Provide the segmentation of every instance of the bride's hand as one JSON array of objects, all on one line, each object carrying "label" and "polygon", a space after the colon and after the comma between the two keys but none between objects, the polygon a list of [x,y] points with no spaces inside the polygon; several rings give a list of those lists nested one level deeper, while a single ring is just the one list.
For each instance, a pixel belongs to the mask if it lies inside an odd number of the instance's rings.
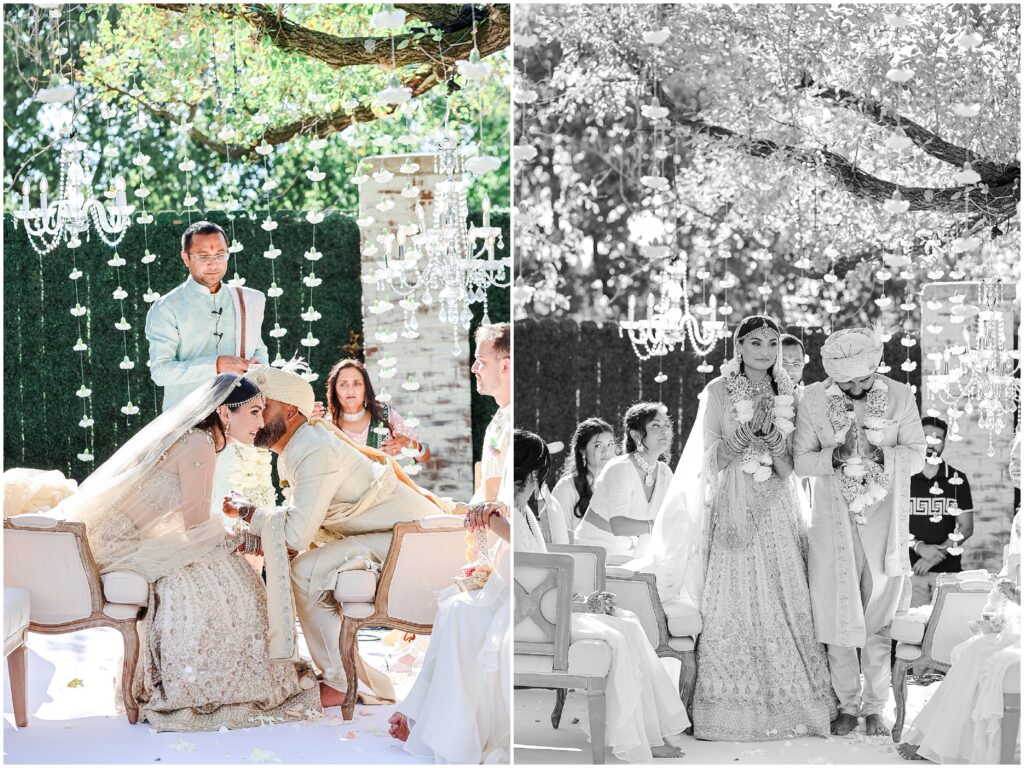
[{"label": "bride's hand", "polygon": [[222,508],[224,514],[230,517],[239,517],[248,520],[256,509],[253,503],[246,497],[236,492],[233,492],[224,497]]}]

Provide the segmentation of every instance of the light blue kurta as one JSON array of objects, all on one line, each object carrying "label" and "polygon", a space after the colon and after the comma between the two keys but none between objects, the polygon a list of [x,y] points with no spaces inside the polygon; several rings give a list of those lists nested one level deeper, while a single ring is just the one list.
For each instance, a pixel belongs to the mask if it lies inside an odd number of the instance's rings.
[{"label": "light blue kurta", "polygon": [[[150,353],[149,362],[150,374],[155,384],[164,388],[163,411],[171,408],[204,382],[216,376],[216,360],[219,355],[239,355],[239,319],[233,290],[224,282],[215,294],[190,277],[186,281],[155,302],[147,315],[146,332]],[[248,338],[246,356],[268,363],[267,348],[263,341],[260,329],[263,317],[263,295],[251,289],[243,289],[246,299],[246,334]]]}]

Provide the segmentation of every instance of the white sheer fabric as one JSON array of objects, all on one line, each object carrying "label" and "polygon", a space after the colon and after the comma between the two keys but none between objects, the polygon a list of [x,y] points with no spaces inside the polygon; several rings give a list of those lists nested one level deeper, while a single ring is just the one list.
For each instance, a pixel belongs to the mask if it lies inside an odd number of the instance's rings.
[{"label": "white sheer fabric", "polygon": [[[613,653],[606,689],[606,745],[617,758],[629,762],[649,762],[653,759],[651,748],[663,744],[666,737],[677,735],[689,727],[690,721],[673,683],[654,651],[635,615],[621,609],[613,616],[600,614],[572,613],[571,640],[596,639],[607,643]],[[547,549],[536,520],[530,510],[517,507],[513,528],[515,551],[545,553]]]}]

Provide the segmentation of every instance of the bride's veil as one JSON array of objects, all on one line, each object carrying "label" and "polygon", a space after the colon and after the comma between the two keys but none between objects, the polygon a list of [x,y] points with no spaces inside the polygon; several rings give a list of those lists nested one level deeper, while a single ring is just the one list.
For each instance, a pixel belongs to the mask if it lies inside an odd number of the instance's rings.
[{"label": "bride's veil", "polygon": [[677,599],[688,604],[699,612],[704,579],[706,498],[709,481],[713,482],[712,473],[717,473],[717,469],[706,466],[704,432],[705,415],[707,411],[709,394],[706,388],[700,393],[697,415],[676,468],[666,497],[658,513],[646,550],[637,559],[625,564],[626,568],[655,574],[659,594],[663,600]]},{"label": "bride's veil", "polygon": [[[58,505],[53,514],[65,519],[84,522],[89,542],[101,570],[133,570],[151,580],[192,561],[223,541],[225,532],[220,521],[209,521],[210,491],[215,461],[200,462],[184,454],[187,450],[176,445],[188,432],[224,402],[242,377],[235,374],[222,374],[200,386],[178,404],[144,426],[84,481],[76,492]],[[153,470],[161,463],[169,470],[176,466],[182,468],[170,485],[155,482]]]}]

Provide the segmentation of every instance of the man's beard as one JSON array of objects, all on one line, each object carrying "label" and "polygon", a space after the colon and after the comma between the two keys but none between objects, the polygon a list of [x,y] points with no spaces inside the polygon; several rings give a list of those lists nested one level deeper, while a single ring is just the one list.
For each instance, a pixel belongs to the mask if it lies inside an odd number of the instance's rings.
[{"label": "man's beard", "polygon": [[846,393],[847,397],[853,400],[863,400],[867,395],[870,389],[866,388],[862,389],[860,393],[855,395],[849,392]]},{"label": "man's beard", "polygon": [[284,417],[280,417],[274,420],[265,422],[264,427],[257,431],[254,440],[254,445],[259,448],[270,449],[284,434],[286,430],[286,423]]}]

